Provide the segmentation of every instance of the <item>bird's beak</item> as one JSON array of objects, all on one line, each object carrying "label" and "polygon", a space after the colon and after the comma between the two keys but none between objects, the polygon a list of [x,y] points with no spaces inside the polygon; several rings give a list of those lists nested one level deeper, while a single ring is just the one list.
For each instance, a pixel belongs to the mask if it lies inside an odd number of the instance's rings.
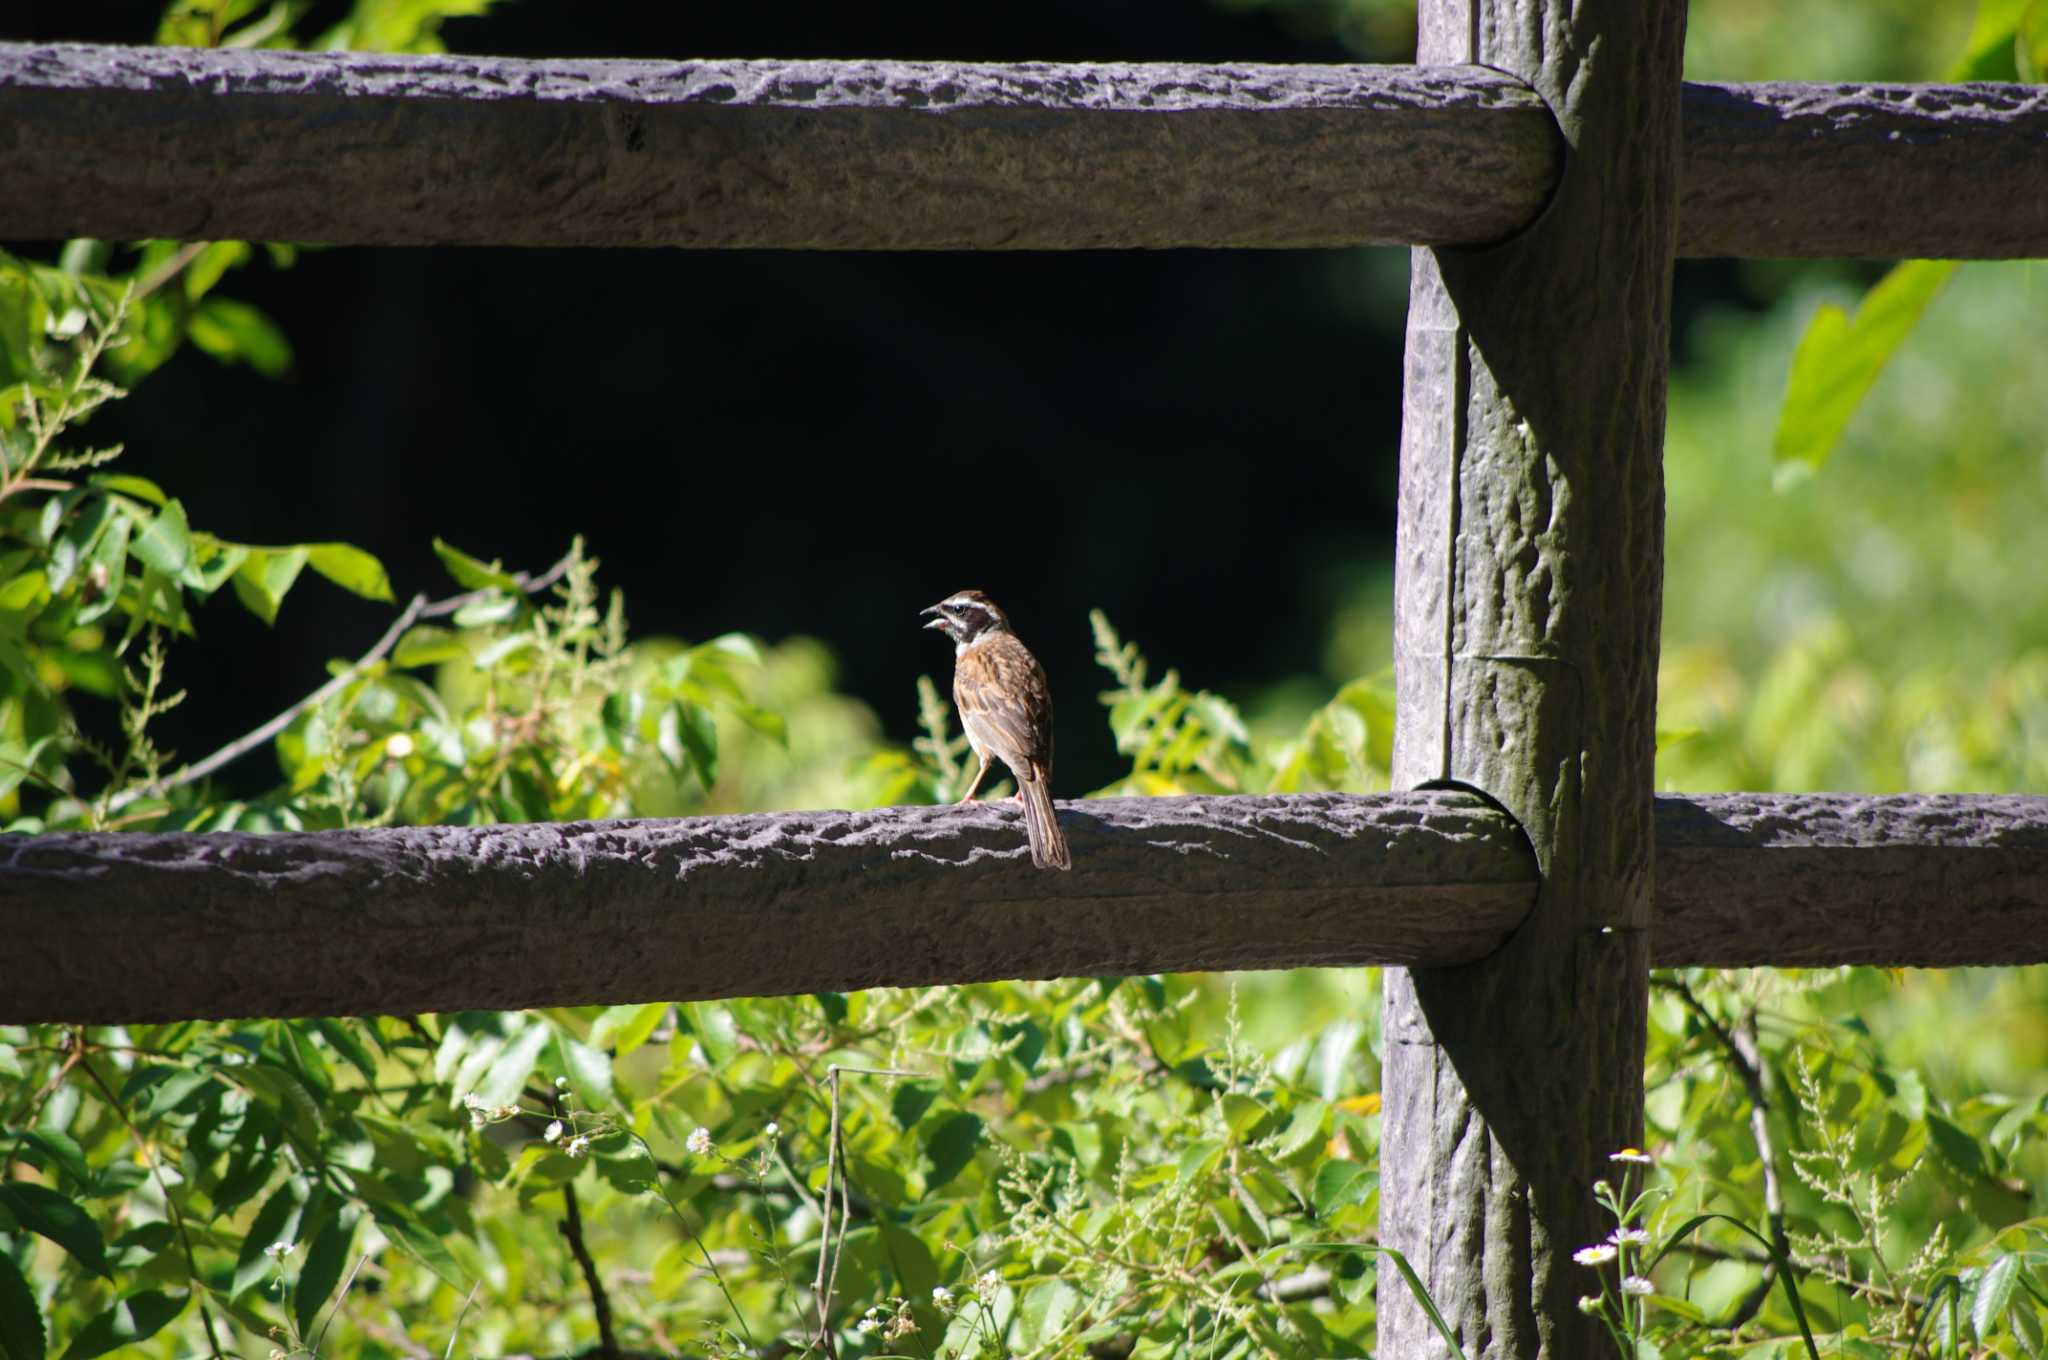
[{"label": "bird's beak", "polygon": [[936,616],[922,626],[926,629],[943,629],[947,621],[940,611],[940,607],[935,605],[920,611],[920,616],[927,615],[932,615]]}]

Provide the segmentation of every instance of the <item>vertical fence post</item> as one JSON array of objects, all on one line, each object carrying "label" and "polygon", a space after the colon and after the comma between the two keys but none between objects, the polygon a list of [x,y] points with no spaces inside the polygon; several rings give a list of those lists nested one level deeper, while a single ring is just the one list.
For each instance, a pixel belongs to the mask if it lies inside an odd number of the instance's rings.
[{"label": "vertical fence post", "polygon": [[[1406,358],[1396,598],[1397,788],[1452,782],[1490,795],[1521,822],[1545,877],[1535,912],[1493,958],[1458,969],[1390,970],[1386,978],[1382,1240],[1408,1255],[1471,1358],[1583,1360],[1611,1345],[1575,1303],[1598,1283],[1571,1255],[1609,1230],[1589,1187],[1611,1171],[1606,1155],[1639,1139],[1652,847],[1651,802],[1663,531],[1662,465],[1684,0],[1421,0],[1419,61],[1484,63],[1523,78],[1548,101],[1567,143],[1566,174],[1542,219],[1500,247],[1414,251]],[[1407,1357],[1444,1354],[1442,1344],[1393,1271],[1380,1273],[1380,1354]]]}]

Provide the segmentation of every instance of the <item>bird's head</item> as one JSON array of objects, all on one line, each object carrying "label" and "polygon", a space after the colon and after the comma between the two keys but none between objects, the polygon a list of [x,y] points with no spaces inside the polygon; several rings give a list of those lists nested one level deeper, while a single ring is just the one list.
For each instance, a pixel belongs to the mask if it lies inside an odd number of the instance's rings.
[{"label": "bird's head", "polygon": [[1009,626],[1006,615],[984,592],[966,589],[922,611],[926,615],[934,616],[923,626],[941,631],[954,640],[958,647],[964,647],[986,635],[1006,630]]}]

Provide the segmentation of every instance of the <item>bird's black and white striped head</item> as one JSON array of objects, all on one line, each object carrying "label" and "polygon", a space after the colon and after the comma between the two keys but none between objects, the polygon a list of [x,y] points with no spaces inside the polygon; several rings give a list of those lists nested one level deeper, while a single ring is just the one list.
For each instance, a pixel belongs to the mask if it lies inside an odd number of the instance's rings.
[{"label": "bird's black and white striped head", "polygon": [[1008,630],[1009,622],[1002,610],[983,591],[967,590],[957,593],[921,612],[934,617],[924,627],[940,630],[956,642],[956,653],[983,637]]}]

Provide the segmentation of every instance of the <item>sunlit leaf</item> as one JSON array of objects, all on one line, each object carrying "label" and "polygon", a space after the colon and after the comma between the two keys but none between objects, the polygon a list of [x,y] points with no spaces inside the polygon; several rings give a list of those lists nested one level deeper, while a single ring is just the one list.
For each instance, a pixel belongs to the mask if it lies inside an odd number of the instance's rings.
[{"label": "sunlit leaf", "polygon": [[469,590],[493,589],[516,594],[519,590],[518,582],[513,574],[504,570],[495,562],[487,563],[464,552],[443,540],[435,537],[432,547],[455,582]]},{"label": "sunlit leaf", "polygon": [[310,549],[301,546],[278,549],[250,548],[235,572],[232,581],[236,596],[247,609],[268,624],[274,624],[280,604],[310,557]]},{"label": "sunlit leaf", "polygon": [[2015,1292],[2021,1261],[2015,1253],[2003,1252],[1998,1254],[1979,1276],[1971,1303],[1970,1318],[1973,1329],[1980,1340],[1988,1340],[2006,1314]]},{"label": "sunlit leaf", "polygon": [[180,578],[192,564],[194,555],[190,532],[182,505],[175,498],[149,519],[131,543],[131,550],[136,558],[166,577],[174,579]]},{"label": "sunlit leaf", "polygon": [[388,577],[380,561],[369,552],[344,543],[305,544],[309,554],[308,562],[312,569],[337,585],[363,598],[389,603],[394,599]]},{"label": "sunlit leaf", "polygon": [[279,377],[289,369],[293,358],[290,343],[274,322],[253,306],[234,299],[215,297],[204,300],[188,317],[188,335],[195,345],[219,360],[245,363],[266,377]]},{"label": "sunlit leaf", "polygon": [[1326,1163],[1318,1170],[1311,1193],[1311,1201],[1318,1216],[1327,1216],[1342,1208],[1363,1203],[1378,1184],[1378,1172],[1373,1168],[1361,1163],[1343,1160],[1333,1160]]},{"label": "sunlit leaf", "polygon": [[1841,308],[1825,304],[1815,315],[1794,356],[1774,442],[1775,458],[1817,468],[1824,464],[1868,389],[1956,268],[1953,261],[1906,261],[1896,266],[1866,294],[1852,320]]}]

